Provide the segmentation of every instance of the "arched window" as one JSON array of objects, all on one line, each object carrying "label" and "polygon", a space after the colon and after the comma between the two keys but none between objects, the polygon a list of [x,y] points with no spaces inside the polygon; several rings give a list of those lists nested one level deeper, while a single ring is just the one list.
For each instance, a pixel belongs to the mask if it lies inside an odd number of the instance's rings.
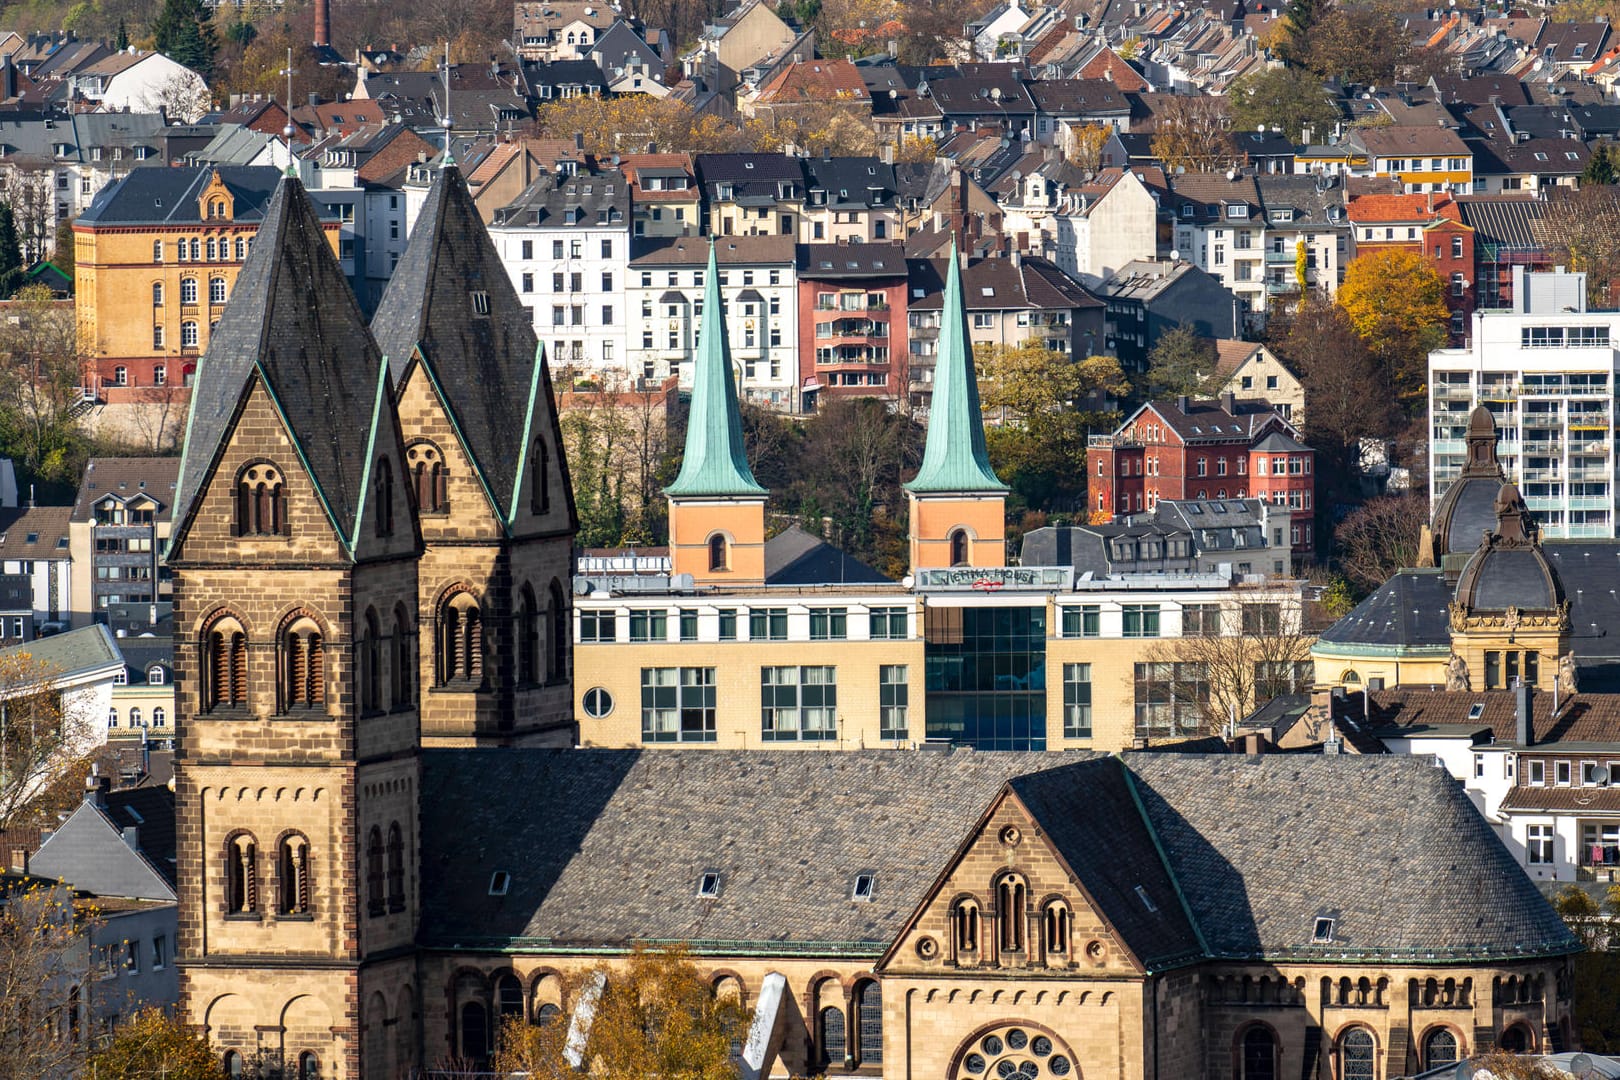
[{"label": "arched window", "polygon": [[292,833],[281,839],[278,851],[278,912],[284,915],[308,915],[311,910],[310,854],[308,840],[300,834]]},{"label": "arched window", "polygon": [[382,915],[385,911],[384,890],[384,852],[382,834],[380,828],[373,826],[369,831],[366,848],[366,872],[368,912],[373,917]]},{"label": "arched window", "polygon": [[840,1066],[847,1055],[845,1018],[841,1009],[831,1006],[821,1009],[820,1028],[822,1052],[825,1062],[830,1066]]},{"label": "arched window", "polygon": [[1506,1052],[1518,1054],[1526,1053],[1531,1049],[1530,1041],[1525,1028],[1521,1025],[1516,1024],[1504,1030],[1498,1041],[1498,1048]]},{"label": "arched window", "polygon": [[282,477],[277,467],[267,463],[257,463],[244,468],[238,478],[237,489],[237,535],[276,535],[286,533],[285,497]]},{"label": "arched window", "polygon": [[949,534],[950,554],[950,565],[955,566],[966,566],[969,560],[967,531],[961,529],[955,529]]},{"label": "arched window", "polygon": [[199,238],[194,237],[189,240],[190,257],[192,261],[201,261],[201,242]]},{"label": "arched window", "polygon": [[186,320],[181,323],[181,347],[199,347],[199,330],[198,323],[194,320]]},{"label": "arched window", "polygon": [[1241,1069],[1239,1080],[1276,1080],[1276,1039],[1271,1029],[1260,1026],[1253,1026],[1244,1033],[1240,1047]]},{"label": "arched window", "polygon": [[1447,1028],[1437,1028],[1428,1033],[1424,1038],[1422,1047],[1424,1067],[1425,1071],[1436,1069],[1446,1065],[1455,1064],[1458,1060],[1458,1043],[1455,1034]]},{"label": "arched window", "polygon": [[978,905],[973,900],[963,899],[955,904],[952,912],[953,942],[958,959],[978,952],[979,945],[979,929],[980,919]]},{"label": "arched window", "polygon": [[460,1021],[461,1049],[462,1056],[471,1061],[481,1063],[489,1054],[489,1034],[487,1013],[483,1004],[476,1002],[468,1002],[463,1005],[460,1012]]},{"label": "arched window", "polygon": [[714,572],[729,570],[729,546],[726,536],[717,533],[708,540],[708,553],[709,571]]},{"label": "arched window", "polygon": [[361,638],[357,643],[356,655],[361,713],[374,713],[382,711],[382,666],[380,622],[374,609],[368,607],[361,625]]},{"label": "arched window", "polygon": [[[225,305],[227,298],[227,285],[225,279],[221,277],[210,278],[209,292],[211,305]],[[224,242],[221,248],[228,247],[228,242]]]},{"label": "arched window", "polygon": [[203,702],[207,710],[241,708],[247,706],[247,645],[244,629],[233,619],[223,619],[214,623],[206,633],[204,645],[207,655],[204,672]]},{"label": "arched window", "polygon": [[998,880],[996,888],[996,910],[999,949],[1003,952],[1022,952],[1024,948],[1024,935],[1026,887],[1023,877],[1009,873]]},{"label": "arched window", "polygon": [[164,286],[162,282],[154,282],[152,286],[152,303],[154,307],[162,307],[164,303]]},{"label": "arched window", "polygon": [[154,727],[162,727],[166,726],[166,710],[162,707],[154,707],[153,713],[152,723]]},{"label": "arched window", "polygon": [[1340,1040],[1340,1080],[1375,1080],[1375,1042],[1370,1032],[1363,1028],[1355,1027],[1345,1032]]},{"label": "arched window", "polygon": [[376,536],[381,537],[391,536],[394,530],[394,511],[391,463],[388,458],[380,458],[377,463],[374,485],[376,504],[374,509]]},{"label": "arched window", "polygon": [[524,686],[533,685],[540,681],[539,671],[540,657],[539,639],[540,627],[536,600],[532,588],[525,583],[520,592],[517,632],[518,645],[517,683]]},{"label": "arched window", "polygon": [[283,631],[278,648],[278,657],[281,679],[281,713],[301,709],[316,709],[324,704],[325,669],[323,636],[319,627],[311,618],[305,617],[298,619]]},{"label": "arched window", "polygon": [[395,912],[403,911],[405,907],[405,887],[404,846],[400,825],[396,822],[390,825],[387,842],[387,900],[389,910]]},{"label": "arched window", "polygon": [[559,1005],[552,1003],[546,1003],[539,1006],[535,1013],[535,1024],[544,1026],[553,1022],[561,1015],[561,1009]]},{"label": "arched window", "polygon": [[447,474],[442,456],[436,447],[427,442],[418,442],[408,447],[406,457],[407,466],[419,513],[442,513],[448,511],[447,486]]},{"label": "arched window", "polygon": [[141,726],[142,715],[139,707],[131,707],[128,720],[129,726],[133,728]]},{"label": "arched window", "polygon": [[225,1074],[228,1080],[240,1080],[244,1075],[244,1060],[241,1054],[233,1050],[225,1053],[223,1058]]},{"label": "arched window", "polygon": [[855,993],[857,1030],[858,1063],[862,1065],[879,1065],[882,1060],[882,1009],[881,986],[875,981],[867,981],[858,986]]},{"label": "arched window", "polygon": [[1045,906],[1042,922],[1043,950],[1049,961],[1066,959],[1069,953],[1070,925],[1070,913],[1067,905],[1060,901],[1052,901]]},{"label": "arched window", "polygon": [[256,844],[251,834],[238,834],[227,842],[225,874],[226,914],[256,914],[258,910],[258,897],[256,855]]},{"label": "arched window", "polygon": [[313,1052],[305,1051],[298,1056],[298,1080],[319,1080],[320,1074],[319,1058]]},{"label": "arched window", "polygon": [[566,680],[569,674],[569,661],[571,653],[571,630],[569,610],[565,593],[559,581],[553,579],[548,589],[548,634],[550,655],[548,659],[547,681],[553,683]]},{"label": "arched window", "polygon": [[480,611],[477,603],[470,593],[460,592],[449,598],[440,606],[438,644],[438,681],[441,686],[457,683],[475,684],[482,680],[482,659],[483,643]]},{"label": "arched window", "polygon": [[408,614],[402,605],[396,608],[391,648],[391,706],[396,709],[409,707],[414,700],[415,687],[412,676],[413,644]]},{"label": "arched window", "polygon": [[536,514],[546,513],[550,510],[549,457],[547,447],[542,439],[537,438],[534,443],[532,458],[530,464],[531,511]]},{"label": "arched window", "polygon": [[497,1013],[500,1021],[503,1025],[507,1017],[522,1017],[524,1012],[524,1000],[522,984],[514,975],[506,974],[497,979],[495,988]]},{"label": "arched window", "polygon": [[181,278],[180,289],[180,302],[184,305],[195,305],[198,301],[198,283],[196,278],[192,277]]},{"label": "arched window", "polygon": [[159,240],[155,240],[152,245],[153,261],[157,263],[162,263],[164,256],[163,241]]}]

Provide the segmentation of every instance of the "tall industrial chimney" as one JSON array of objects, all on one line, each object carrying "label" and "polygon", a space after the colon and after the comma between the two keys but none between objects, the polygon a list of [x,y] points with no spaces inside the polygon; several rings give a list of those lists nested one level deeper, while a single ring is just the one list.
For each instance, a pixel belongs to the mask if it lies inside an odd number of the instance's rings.
[{"label": "tall industrial chimney", "polygon": [[330,46],[330,23],[329,0],[315,0],[313,42],[315,46]]}]

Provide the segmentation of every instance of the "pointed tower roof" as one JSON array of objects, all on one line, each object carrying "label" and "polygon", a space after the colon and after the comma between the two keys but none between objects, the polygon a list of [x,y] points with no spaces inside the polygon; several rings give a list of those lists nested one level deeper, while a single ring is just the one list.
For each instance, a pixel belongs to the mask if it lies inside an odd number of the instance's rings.
[{"label": "pointed tower roof", "polygon": [[935,493],[1006,492],[1007,488],[994,473],[988,458],[957,253],[953,245],[949,259],[935,369],[933,398],[923,460],[916,477],[904,487],[912,493]]},{"label": "pointed tower roof", "polygon": [[664,490],[669,496],[760,496],[767,493],[756,481],[747,461],[720,292],[715,247],[711,239],[705,282],[703,319],[700,345],[694,364],[693,385],[682,467],[677,479]]},{"label": "pointed tower roof", "polygon": [[282,178],[267,204],[261,225],[226,308],[199,363],[193,387],[176,502],[177,529],[182,531],[231,433],[236,415],[256,374],[273,399],[334,528],[346,542],[353,536],[363,500],[368,451],[373,434],[365,420],[375,417],[378,381],[383,376],[380,354],[307,195],[297,178]]},{"label": "pointed tower roof", "polygon": [[528,309],[523,306],[474,206],[465,181],[455,166],[441,168],[430,189],[407,248],[394,272],[371,324],[398,386],[418,355],[450,414],[451,421],[502,521],[511,521],[521,464],[520,448],[526,448],[535,395],[543,393],[551,400],[550,382]]}]

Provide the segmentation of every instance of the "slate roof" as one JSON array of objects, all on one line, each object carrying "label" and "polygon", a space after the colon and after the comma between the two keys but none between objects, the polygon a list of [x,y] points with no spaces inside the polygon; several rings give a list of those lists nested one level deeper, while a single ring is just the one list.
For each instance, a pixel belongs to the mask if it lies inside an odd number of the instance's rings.
[{"label": "slate roof", "polygon": [[[537,374],[550,401],[550,386],[528,309],[522,305],[486,231],[459,169],[446,166],[433,181],[406,251],[393,273],[373,320],[376,337],[398,384],[416,352],[420,352],[501,517],[510,521]],[[479,317],[473,310],[473,291],[486,294],[489,314]]]},{"label": "slate roof", "polygon": [[1151,828],[1137,806],[1131,777],[1119,758],[1104,758],[1070,764],[1013,778],[1008,786],[1035,819],[1043,836],[1057,849],[1107,923],[1146,967],[1157,971],[1201,958],[1205,950],[1177,892],[1178,886],[1159,851]]},{"label": "slate roof", "polygon": [[263,220],[268,203],[282,176],[282,170],[272,166],[203,165],[174,168],[137,168],[103,188],[76,222],[103,226],[196,223],[202,220],[199,197],[216,170],[232,196],[234,220],[239,223]]},{"label": "slate roof", "polygon": [[92,624],[81,628],[0,649],[0,656],[29,655],[35,668],[44,678],[63,680],[105,668],[112,674],[124,666],[114,640],[104,625]]},{"label": "slate roof", "polygon": [[797,274],[801,280],[833,280],[846,278],[877,279],[904,277],[908,271],[903,244],[878,242],[858,244],[801,244],[796,248]]},{"label": "slate roof", "polygon": [[301,182],[284,177],[269,201],[261,228],[197,371],[176,500],[177,540],[180,544],[190,511],[227,440],[239,403],[256,372],[274,398],[335,530],[346,544],[353,539],[363,497],[362,487],[381,368],[380,354]]},{"label": "slate roof", "polygon": [[94,503],[109,494],[116,495],[121,500],[128,500],[139,494],[146,494],[158,503],[157,521],[169,520],[175,505],[180,459],[172,457],[95,457],[87,462],[71,513],[71,521],[86,522],[91,520]]},{"label": "slate roof", "polygon": [[1319,642],[1332,645],[1370,646],[1391,649],[1445,649],[1450,645],[1447,608],[1453,597],[1452,589],[1439,569],[1408,569],[1400,572],[1383,584],[1349,613],[1319,635]]},{"label": "slate roof", "polygon": [[64,506],[38,506],[0,510],[0,560],[62,560],[70,558],[68,542],[70,520],[73,508]]},{"label": "slate roof", "polygon": [[[423,942],[427,947],[546,952],[682,941],[699,953],[879,957],[893,944],[1001,791],[1019,798],[1123,942],[1153,971],[1209,958],[1326,961],[1371,959],[1450,961],[1565,955],[1579,946],[1454,780],[1427,760],[1403,756],[1203,755],[1139,752],[1108,759],[1082,753],[703,751],[430,749],[423,754],[424,806],[457,806],[457,814],[423,814]],[[875,875],[872,902],[851,901],[851,885],[860,872]],[[696,885],[706,871],[721,874],[718,897],[699,898]],[[1332,943],[1312,943],[1317,917],[1335,919]],[[1350,827],[1322,830],[1322,819],[1348,815]],[[492,877],[510,875],[503,895],[490,895]],[[862,792],[861,812],[850,813],[850,791]]]},{"label": "slate roof", "polygon": [[[911,752],[852,750],[828,754],[787,751],[506,750],[424,751],[422,788],[425,807],[457,807],[456,814],[423,814],[423,941],[431,946],[488,947],[512,944],[564,949],[642,941],[688,941],[695,948],[766,946],[774,953],[881,955],[1009,776],[1055,765],[1051,753]],[[851,902],[852,879],[860,872],[876,873],[872,902]],[[718,899],[696,896],[700,875],[711,870],[723,875]],[[491,875],[500,870],[512,875],[506,896],[488,896]],[[851,791],[862,791],[860,812],[851,812]],[[510,799],[490,799],[490,791],[508,792]]]},{"label": "slate roof", "polygon": [[[1127,754],[1123,758],[1133,773],[1149,820],[1212,955],[1232,959],[1370,958],[1455,960],[1568,954],[1579,946],[1454,779],[1425,758],[1396,756],[1216,755]],[[1334,918],[1332,943],[1311,942],[1317,917]],[[1337,827],[1321,828],[1329,817]]]},{"label": "slate roof", "polygon": [[[1520,746],[1517,737],[1517,704],[1514,690],[1449,691],[1437,688],[1401,687],[1371,692],[1364,728],[1381,737],[1402,737],[1423,730],[1477,731],[1478,737],[1502,746]],[[1559,695],[1556,714],[1552,692],[1532,690],[1532,746],[1548,749],[1572,749],[1585,746],[1620,747],[1620,695],[1588,692]],[[1361,723],[1363,706],[1358,693],[1345,701],[1341,711]]]},{"label": "slate roof", "polygon": [[767,540],[764,551],[766,582],[771,585],[874,584],[895,584],[892,580],[839,549],[817,538],[795,525]]},{"label": "slate roof", "polygon": [[809,189],[826,192],[825,207],[834,209],[865,208],[893,205],[898,190],[894,167],[873,156],[809,158],[805,163],[809,176]]}]

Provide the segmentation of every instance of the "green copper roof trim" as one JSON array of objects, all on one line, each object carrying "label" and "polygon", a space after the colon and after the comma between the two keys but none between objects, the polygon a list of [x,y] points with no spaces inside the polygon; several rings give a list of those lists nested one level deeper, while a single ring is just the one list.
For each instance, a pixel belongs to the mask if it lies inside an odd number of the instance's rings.
[{"label": "green copper roof trim", "polygon": [[702,335],[694,365],[693,384],[682,467],[676,480],[664,489],[668,496],[764,496],[768,492],[756,482],[747,460],[721,298],[715,245],[711,238],[705,281]]},{"label": "green copper roof trim", "polygon": [[1113,756],[1119,767],[1126,787],[1141,820],[1152,842],[1200,948],[1205,957],[1211,954],[1208,942],[1187,898],[1167,852],[1147,811],[1130,769],[1117,754]]},{"label": "green copper roof trim", "polygon": [[381,419],[388,379],[388,359],[385,355],[380,358],[379,378],[374,397],[370,431],[368,435],[365,459],[362,465],[360,491],[355,514],[354,531],[349,546],[352,550],[358,550],[364,515],[371,491],[372,470],[375,459],[376,441]]},{"label": "green copper roof trim", "polygon": [[1311,646],[1311,656],[1328,658],[1347,657],[1429,659],[1449,657],[1451,645],[1390,646],[1331,642],[1319,640]]},{"label": "green copper roof trim", "polygon": [[258,378],[284,427],[302,468],[310,479],[319,501],[347,555],[352,559],[355,552],[350,537],[345,535],[329,499],[308,459],[304,449],[271,382],[259,358],[253,360],[253,368]]},{"label": "green copper roof trim", "polygon": [[[481,462],[473,452],[454,409],[438,378],[433,364],[426,362],[420,343],[412,347],[417,362],[425,373],[454,432],[459,446],[472,465],[472,469],[494,512],[494,517],[508,536],[511,532],[510,524],[489,481]],[[519,478],[523,474],[520,461]]]},{"label": "green copper roof trim", "polygon": [[520,444],[518,461],[513,480],[513,489],[509,512],[505,524],[509,534],[515,529],[523,478],[528,469],[534,417],[539,392],[543,382],[545,360],[543,343],[537,341],[531,378],[523,437]]},{"label": "green copper roof trim", "polygon": [[992,470],[988,457],[957,254],[954,243],[949,258],[935,368],[934,388],[923,461],[915,478],[904,486],[912,493],[941,493],[1004,492],[1008,490]]}]

